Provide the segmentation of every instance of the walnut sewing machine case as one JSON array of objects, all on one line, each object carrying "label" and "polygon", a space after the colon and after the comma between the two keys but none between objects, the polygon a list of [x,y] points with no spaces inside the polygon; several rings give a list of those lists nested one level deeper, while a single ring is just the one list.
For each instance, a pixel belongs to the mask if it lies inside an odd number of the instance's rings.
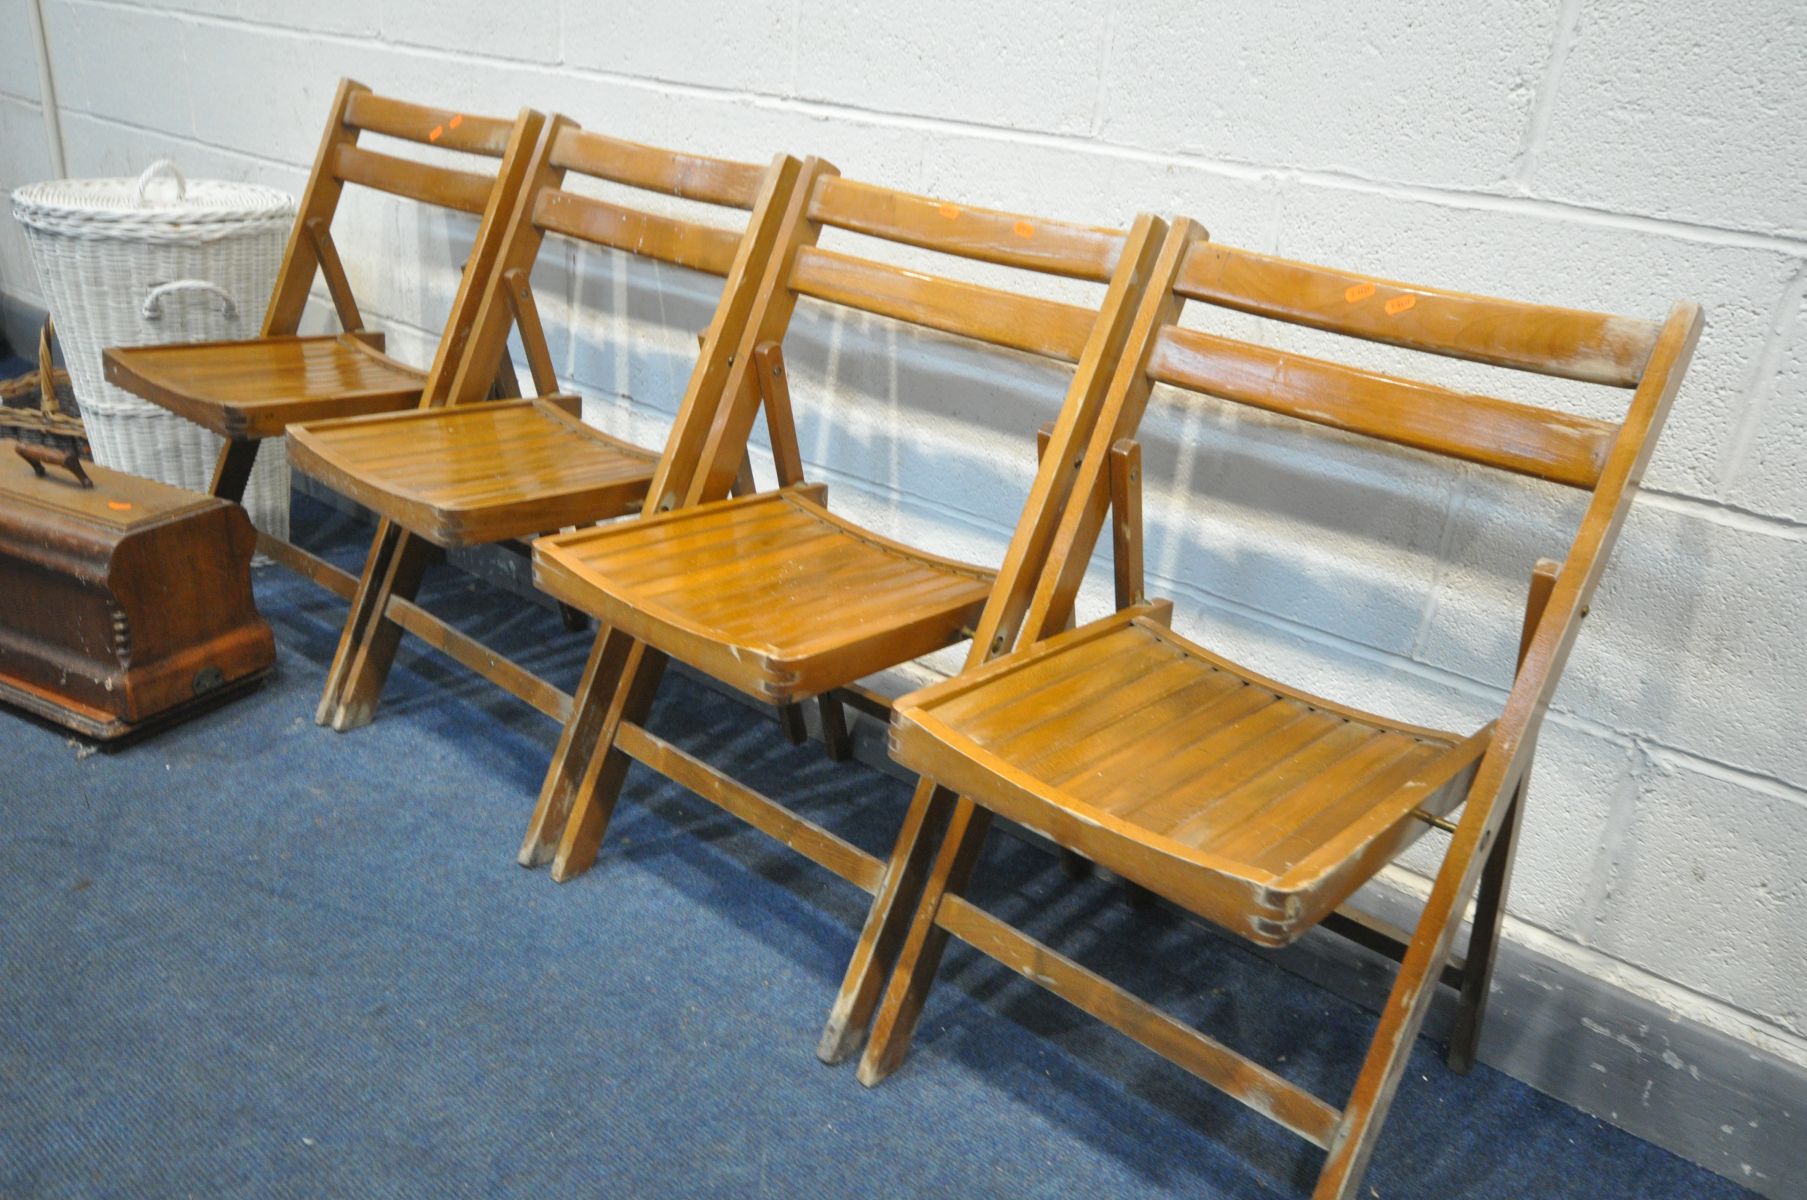
[{"label": "walnut sewing machine case", "polygon": [[87,464],[49,447],[0,442],[0,699],[96,739],[110,740],[180,718],[263,679],[274,663],[273,635],[253,604],[249,568],[256,537],[243,509],[236,504]]}]

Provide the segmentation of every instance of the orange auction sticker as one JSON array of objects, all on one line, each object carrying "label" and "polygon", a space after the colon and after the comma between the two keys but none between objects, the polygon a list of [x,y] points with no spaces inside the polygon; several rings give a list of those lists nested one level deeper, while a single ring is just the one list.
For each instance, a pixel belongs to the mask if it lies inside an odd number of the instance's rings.
[{"label": "orange auction sticker", "polygon": [[1358,283],[1347,288],[1344,294],[1346,302],[1355,303],[1374,295],[1375,287],[1372,283]]},{"label": "orange auction sticker", "polygon": [[130,511],[133,507],[133,503],[114,500],[107,502],[108,508],[117,511]]},{"label": "orange auction sticker", "polygon": [[1400,295],[1386,302],[1384,309],[1388,316],[1397,315],[1409,310],[1415,306],[1416,300],[1413,295]]}]

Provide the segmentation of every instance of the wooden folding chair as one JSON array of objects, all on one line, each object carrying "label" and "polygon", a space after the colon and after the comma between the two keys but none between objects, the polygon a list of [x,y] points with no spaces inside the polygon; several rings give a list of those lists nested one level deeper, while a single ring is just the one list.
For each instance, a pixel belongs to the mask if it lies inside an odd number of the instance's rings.
[{"label": "wooden folding chair", "polygon": [[[1126,233],[953,205],[841,179],[829,165],[811,160],[792,199],[771,266],[713,413],[701,401],[681,414],[640,521],[542,538],[533,545],[538,586],[604,622],[520,854],[524,866],[552,860],[554,878],[566,881],[593,863],[631,759],[661,772],[871,894],[906,892],[923,876],[935,813],[916,811],[888,864],[653,734],[643,724],[668,655],[677,658],[770,704],[786,704],[848,688],[864,676],[971,637],[978,655],[1008,646],[1077,469],[1074,456],[1102,405],[1106,384],[1164,227],[1144,216]],[[785,392],[768,412],[779,490],[725,500],[761,397],[750,376],[784,380],[780,346],[796,302],[805,296],[1076,366],[1019,526],[998,570],[950,560],[888,540],[828,510],[821,487],[805,482]],[[1100,309],[939,277],[816,246],[824,226],[955,256],[1106,284]],[[859,999],[837,1007],[831,1041],[865,1025],[889,941],[862,939]],[[855,692],[855,704],[878,707],[872,694]]]},{"label": "wooden folding chair", "polygon": [[[899,1066],[950,932],[1330,1152],[1314,1195],[1353,1197],[1437,982],[1460,991],[1460,1012],[1448,1056],[1458,1070],[1472,1062],[1488,989],[1528,772],[1546,706],[1699,334],[1698,308],[1679,303],[1662,324],[1432,290],[1262,256],[1200,241],[1183,221],[1165,244],[1076,485],[1032,601],[1020,650],[899,700],[892,734],[895,758],[962,797],[915,909],[861,1064],[860,1079],[872,1085]],[[1142,595],[1138,475],[1126,445],[1157,382],[1365,436],[1582,489],[1591,496],[1566,560],[1534,567],[1515,682],[1499,719],[1466,736],[1412,726],[1328,701],[1258,675],[1168,629],[1171,606]],[[1003,815],[1264,947],[1288,944],[1319,923],[1393,957],[1402,967],[1347,1106],[1340,1110],[1069,960],[962,898],[992,813]],[[1181,327],[1176,321],[1191,300],[1327,331],[1510,368],[1634,389],[1623,423],[1615,424],[1398,378]],[[1411,935],[1342,907],[1347,897],[1430,828],[1451,836],[1425,911]],[[1120,612],[1064,632],[1098,530],[1112,506]],[[1449,949],[1478,880],[1481,894],[1465,961],[1451,963]]]},{"label": "wooden folding chair", "polygon": [[[106,379],[225,437],[211,485],[213,495],[240,502],[262,439],[282,436],[291,424],[307,420],[408,409],[443,392],[473,322],[533,146],[545,118],[526,108],[512,121],[427,107],[374,94],[362,84],[341,80],[258,338],[242,341],[111,348],[103,352]],[[382,332],[366,329],[332,236],[332,221],[348,183],[482,218],[432,365],[426,372],[386,356]],[[356,582],[350,575],[287,542],[259,533],[258,550],[344,597],[351,598]],[[359,143],[365,132],[499,161],[494,177],[457,166],[400,157]],[[309,337],[297,334],[316,271],[323,277],[343,332]]]},{"label": "wooden folding chair", "polygon": [[[317,720],[343,732],[370,722],[404,628],[558,720],[570,714],[570,696],[476,641],[425,616],[411,601],[435,548],[501,543],[637,512],[653,476],[659,455],[583,424],[576,397],[557,395],[558,383],[528,277],[548,232],[725,279],[691,387],[713,379],[738,340],[800,166],[796,159],[779,154],[768,167],[693,156],[585,132],[566,117],[553,117],[540,134],[488,288],[450,383],[411,412],[304,424],[291,430],[290,455],[296,466],[378,513],[381,520],[320,701]],[[572,174],[618,186],[749,213],[741,230],[668,216],[581,194],[565,186]],[[489,381],[506,360],[510,326],[518,329],[538,398],[489,401]]]}]

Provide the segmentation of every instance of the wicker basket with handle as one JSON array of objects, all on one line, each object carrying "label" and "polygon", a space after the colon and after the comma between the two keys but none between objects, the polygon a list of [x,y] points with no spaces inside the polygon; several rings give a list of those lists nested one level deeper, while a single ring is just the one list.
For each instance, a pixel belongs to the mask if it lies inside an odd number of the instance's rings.
[{"label": "wicker basket with handle", "polygon": [[[188,182],[172,162],[160,159],[136,179],[59,180],[23,186],[13,192],[13,214],[23,226],[51,312],[56,317],[69,369],[96,463],[199,491],[208,488],[221,442],[214,434],[104,382],[100,352],[108,346],[256,337],[295,211],[291,196],[264,186],[216,181]],[[281,447],[268,447],[254,471],[244,501],[255,526],[286,539],[288,524],[288,465]]]}]

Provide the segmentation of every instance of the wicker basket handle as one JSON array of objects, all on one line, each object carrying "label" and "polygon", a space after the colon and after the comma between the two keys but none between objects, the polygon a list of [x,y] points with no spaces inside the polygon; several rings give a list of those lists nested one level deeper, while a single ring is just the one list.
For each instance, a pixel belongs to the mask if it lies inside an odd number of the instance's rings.
[{"label": "wicker basket handle", "polygon": [[147,320],[159,320],[162,315],[161,302],[165,296],[186,291],[202,291],[211,293],[219,299],[223,316],[228,320],[236,320],[238,307],[233,297],[219,286],[208,281],[197,279],[183,279],[155,285],[149,290],[141,307],[141,315]]},{"label": "wicker basket handle", "polygon": [[187,181],[184,175],[172,160],[165,158],[152,162],[141,174],[133,186],[131,193],[131,200],[134,207],[143,207],[146,203],[149,186],[154,179],[161,177],[171,178],[175,182],[178,198],[186,198]]},{"label": "wicker basket handle", "polygon": [[93,488],[93,482],[83,469],[78,454],[73,450],[62,450],[50,446],[16,442],[14,448],[16,453],[30,463],[36,476],[42,477],[46,475],[45,465],[61,467],[73,474],[83,488]]}]

